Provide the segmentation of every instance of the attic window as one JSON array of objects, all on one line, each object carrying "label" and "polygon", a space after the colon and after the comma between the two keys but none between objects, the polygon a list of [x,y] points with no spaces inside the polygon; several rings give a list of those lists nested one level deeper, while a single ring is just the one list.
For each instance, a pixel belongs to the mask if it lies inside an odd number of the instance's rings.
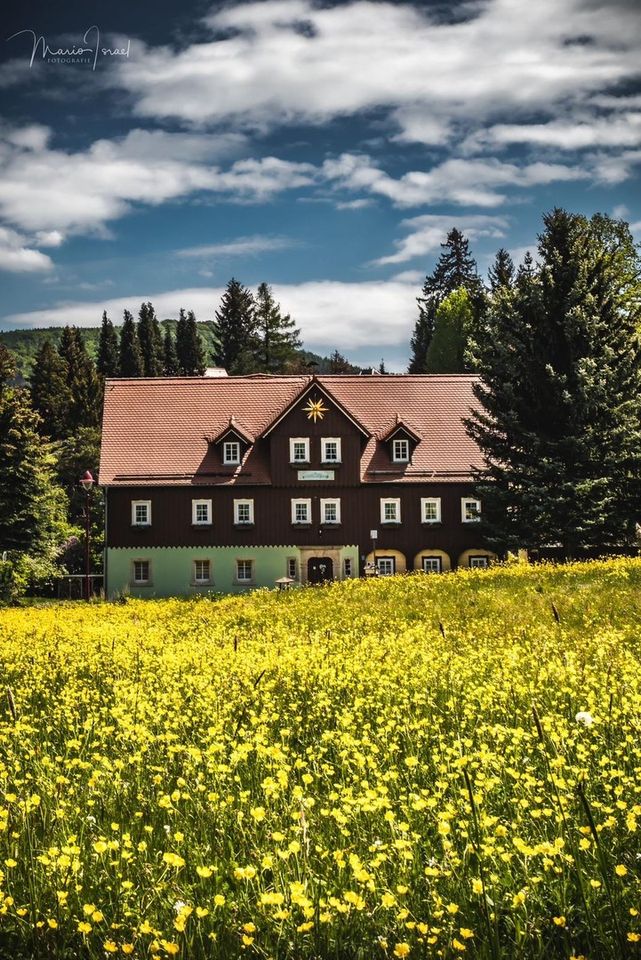
[{"label": "attic window", "polygon": [[226,465],[237,465],[241,463],[240,448],[240,442],[236,441],[225,441],[223,444],[223,463]]},{"label": "attic window", "polygon": [[394,439],[392,442],[392,462],[405,463],[409,462],[410,456],[410,450],[409,439]]}]

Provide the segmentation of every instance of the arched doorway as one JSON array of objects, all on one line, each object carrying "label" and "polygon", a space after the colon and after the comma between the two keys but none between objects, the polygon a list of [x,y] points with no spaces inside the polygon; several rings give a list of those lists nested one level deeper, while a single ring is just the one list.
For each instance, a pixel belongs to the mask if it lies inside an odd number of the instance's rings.
[{"label": "arched doorway", "polygon": [[313,557],[308,560],[307,571],[307,582],[310,584],[317,584],[333,580],[333,562],[331,558],[327,557]]}]

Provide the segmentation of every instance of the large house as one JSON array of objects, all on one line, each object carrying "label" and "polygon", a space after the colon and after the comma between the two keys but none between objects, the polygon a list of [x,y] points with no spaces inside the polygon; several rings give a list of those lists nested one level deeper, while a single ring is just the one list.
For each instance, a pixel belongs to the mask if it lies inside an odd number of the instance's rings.
[{"label": "large house", "polygon": [[485,566],[493,556],[479,537],[478,522],[483,505],[474,497],[472,470],[483,466],[480,451],[466,433],[463,422],[475,402],[472,391],[474,378],[465,375],[413,376],[275,376],[246,376],[107,380],[99,481],[106,493],[105,589],[108,596],[123,592],[145,597],[216,591],[235,592],[289,580],[301,583],[409,571],[441,572],[460,566]]}]

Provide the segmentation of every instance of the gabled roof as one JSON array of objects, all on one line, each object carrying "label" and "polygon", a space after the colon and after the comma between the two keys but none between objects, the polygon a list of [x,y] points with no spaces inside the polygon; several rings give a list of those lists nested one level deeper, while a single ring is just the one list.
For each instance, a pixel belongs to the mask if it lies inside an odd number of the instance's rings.
[{"label": "gabled roof", "polygon": [[405,434],[417,443],[420,441],[421,437],[420,433],[415,429],[413,429],[397,412],[396,417],[394,422],[386,433],[380,439],[388,443],[398,432],[406,433]]},{"label": "gabled roof", "polygon": [[[477,404],[472,391],[475,378],[466,375],[302,376],[157,378],[119,379],[106,381],[99,483],[107,485],[167,485],[270,484],[269,444],[261,439],[314,386],[346,415],[367,438],[360,462],[363,482],[415,482],[431,480],[444,482],[469,479],[472,468],[483,469],[482,453],[465,431],[463,421]],[[232,416],[237,427],[254,440],[241,467],[224,467],[211,441],[229,431]],[[385,439],[396,424],[396,414],[419,438],[409,465],[391,464]]]},{"label": "gabled roof", "polygon": [[363,426],[349,409],[344,407],[342,403],[337,399],[325,385],[325,377],[322,382],[318,375],[313,375],[308,386],[299,396],[295,397],[292,401],[263,433],[264,437],[268,436],[271,431],[286,417],[293,407],[304,400],[306,396],[314,390],[321,394],[330,402],[366,437],[370,436],[369,430]]},{"label": "gabled roof", "polygon": [[222,429],[218,434],[210,438],[210,443],[218,444],[228,436],[232,434],[249,444],[254,443],[255,437],[238,422],[236,418],[232,415],[229,419],[227,426]]}]

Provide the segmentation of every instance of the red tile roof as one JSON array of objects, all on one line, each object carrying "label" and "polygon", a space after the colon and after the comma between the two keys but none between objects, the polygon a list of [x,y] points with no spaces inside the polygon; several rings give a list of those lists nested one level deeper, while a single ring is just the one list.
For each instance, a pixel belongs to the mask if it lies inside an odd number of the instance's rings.
[{"label": "red tile roof", "polygon": [[[454,481],[468,478],[472,467],[481,468],[484,462],[476,444],[467,436],[462,421],[476,404],[472,391],[474,378],[466,375],[310,376],[260,376],[262,377],[117,379],[106,382],[99,482],[108,485],[270,484],[269,463],[258,445],[250,447],[240,467],[224,467],[210,440],[226,431],[233,416],[246,432],[258,438],[314,380],[370,433],[362,459],[362,480],[371,482]],[[384,438],[394,429],[398,415],[421,436],[409,465],[392,465]]]}]

